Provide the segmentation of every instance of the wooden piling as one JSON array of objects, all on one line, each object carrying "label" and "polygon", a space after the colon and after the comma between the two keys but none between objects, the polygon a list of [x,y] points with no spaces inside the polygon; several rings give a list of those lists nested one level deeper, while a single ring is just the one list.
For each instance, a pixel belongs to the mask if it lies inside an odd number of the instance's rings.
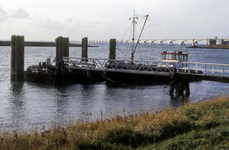
[{"label": "wooden piling", "polygon": [[69,39],[70,38],[66,37],[67,38],[60,36],[58,37],[57,37],[55,41],[56,43],[56,67],[58,67],[58,63],[61,59],[62,61],[62,57],[69,57]]},{"label": "wooden piling", "polygon": [[[88,39],[89,38],[86,37],[82,38],[82,58],[88,58]],[[86,59],[82,59],[87,62],[89,60]]]},{"label": "wooden piling", "polygon": [[175,84],[174,80],[171,80],[170,82],[170,86],[169,95],[172,96],[173,96],[175,85]]},{"label": "wooden piling", "polygon": [[57,37],[55,41],[56,45],[56,67],[60,66],[59,65],[59,61],[62,60],[63,54],[63,38],[64,37],[61,36]]},{"label": "wooden piling", "polygon": [[109,59],[116,59],[116,39],[110,39],[109,48]]},{"label": "wooden piling", "polygon": [[63,45],[63,49],[64,53],[63,52],[63,57],[69,57],[69,38],[67,37],[62,40],[64,40],[63,43],[64,41]]},{"label": "wooden piling", "polygon": [[[82,60],[86,62],[88,62],[88,58],[87,60],[88,56],[88,39],[89,38],[86,37],[82,38]],[[86,70],[82,71],[82,74],[85,75],[89,83],[90,82],[92,81],[91,71],[89,70]]]},{"label": "wooden piling", "polygon": [[12,35],[11,38],[11,82],[17,82],[24,81],[24,36],[20,36]]}]

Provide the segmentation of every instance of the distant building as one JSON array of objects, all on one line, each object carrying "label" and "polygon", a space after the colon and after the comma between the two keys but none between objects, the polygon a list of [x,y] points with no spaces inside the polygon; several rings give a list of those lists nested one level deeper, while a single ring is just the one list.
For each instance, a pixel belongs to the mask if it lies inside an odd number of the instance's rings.
[{"label": "distant building", "polygon": [[228,44],[228,41],[226,41],[223,39],[218,39],[217,42],[218,45],[224,45]]},{"label": "distant building", "polygon": [[206,42],[207,47],[209,45],[216,45],[216,39],[207,39]]}]

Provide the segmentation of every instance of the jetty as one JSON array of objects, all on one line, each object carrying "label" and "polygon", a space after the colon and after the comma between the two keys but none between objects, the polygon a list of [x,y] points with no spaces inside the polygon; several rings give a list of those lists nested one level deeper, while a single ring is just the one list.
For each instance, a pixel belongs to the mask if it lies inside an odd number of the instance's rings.
[{"label": "jetty", "polygon": [[[82,57],[69,57],[69,38],[60,36],[55,39],[56,55],[54,61],[49,58],[44,62],[38,62],[36,65],[28,66],[27,70],[24,70],[24,46],[25,48],[24,36],[19,36],[13,35],[10,42],[11,48],[11,74],[10,78],[12,82],[21,82],[25,81],[40,82],[56,84],[71,84],[73,83],[102,81],[106,80],[111,82],[120,83],[146,83],[163,82],[170,83],[170,90],[169,94],[173,96],[175,90],[177,95],[190,95],[189,84],[190,82],[198,80],[207,80],[221,82],[229,82],[229,64],[215,64],[209,63],[187,62],[174,62],[131,60],[124,60],[116,59],[116,39],[110,39],[109,44],[109,54],[108,59],[88,58],[88,38],[86,37],[82,38],[82,44],[78,45],[82,47]],[[42,44],[40,43],[36,45],[42,46]]]}]

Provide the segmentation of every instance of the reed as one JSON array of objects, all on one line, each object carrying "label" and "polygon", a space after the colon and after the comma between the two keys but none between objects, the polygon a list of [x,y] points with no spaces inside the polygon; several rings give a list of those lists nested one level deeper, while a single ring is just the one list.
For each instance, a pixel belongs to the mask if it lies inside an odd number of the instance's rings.
[{"label": "reed", "polygon": [[194,104],[187,104],[182,107],[176,108],[168,108],[158,112],[153,110],[150,112],[143,112],[137,115],[126,115],[121,117],[118,113],[114,113],[113,116],[108,117],[102,112],[100,117],[95,121],[91,120],[91,114],[85,113],[85,117],[81,118],[79,122],[71,121],[67,126],[61,125],[54,125],[49,129],[42,128],[39,132],[35,131],[29,134],[25,132],[17,133],[18,132],[2,131],[0,138],[0,149],[71,149],[191,149],[209,149],[207,148],[224,149],[229,148],[229,127],[229,96],[225,94],[207,101]]}]

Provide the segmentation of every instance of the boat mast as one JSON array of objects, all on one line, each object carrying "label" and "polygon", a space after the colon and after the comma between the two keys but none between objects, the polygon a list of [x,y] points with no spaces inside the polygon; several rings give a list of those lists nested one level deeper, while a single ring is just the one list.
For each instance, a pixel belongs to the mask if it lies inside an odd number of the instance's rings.
[{"label": "boat mast", "polygon": [[[134,20],[139,18],[136,16],[135,15],[135,9],[134,11],[133,16],[132,20],[133,19],[132,23],[133,25],[133,30],[132,43],[131,57],[131,62],[133,60],[134,46],[134,42],[135,38],[134,40],[135,27],[136,21]],[[130,17],[130,19],[131,19],[131,18]]]},{"label": "boat mast", "polygon": [[146,17],[145,21],[143,25],[142,29],[137,41],[134,49],[132,55],[131,60],[133,60],[134,54],[138,44],[141,36],[144,28],[149,15],[144,16]]},{"label": "boat mast", "polygon": [[135,15],[135,10],[134,13],[132,20],[133,18],[132,24],[133,22],[133,31],[132,44],[131,57],[131,61],[133,61],[135,51],[139,42],[141,36],[144,28],[149,15],[144,16],[146,17],[146,18],[142,28],[141,32],[137,41],[136,45],[134,47],[134,42],[135,38],[134,40],[134,35],[135,29],[134,31],[135,27],[135,24],[138,23],[134,20],[139,18],[136,16]]}]

